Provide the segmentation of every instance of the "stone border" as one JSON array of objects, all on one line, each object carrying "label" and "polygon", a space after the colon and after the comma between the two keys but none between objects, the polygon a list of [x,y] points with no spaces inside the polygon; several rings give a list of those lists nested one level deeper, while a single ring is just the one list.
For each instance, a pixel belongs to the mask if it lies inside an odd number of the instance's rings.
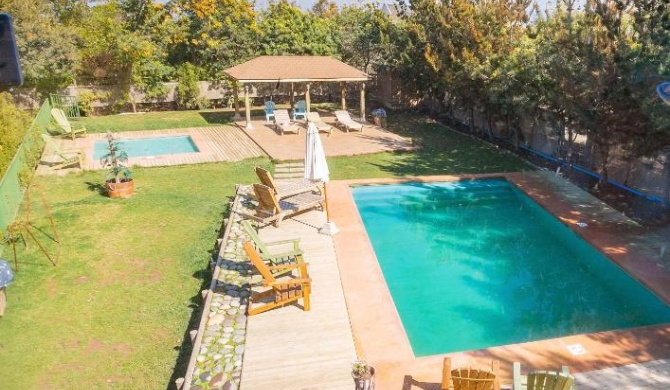
[{"label": "stone border", "polygon": [[247,237],[239,225],[242,210],[254,207],[246,195],[249,187],[238,185],[225,230],[221,241],[212,281],[208,290],[203,290],[203,294],[206,298],[197,332],[191,331],[194,344],[186,375],[176,381],[178,390],[235,389],[240,387],[243,354],[245,349],[247,319],[246,310],[250,293],[251,269],[242,247],[242,239]]}]

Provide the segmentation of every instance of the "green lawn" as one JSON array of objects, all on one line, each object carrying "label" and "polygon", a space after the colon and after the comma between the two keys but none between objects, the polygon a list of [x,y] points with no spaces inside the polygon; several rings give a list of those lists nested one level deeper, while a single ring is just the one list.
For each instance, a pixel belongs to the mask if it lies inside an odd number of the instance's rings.
[{"label": "green lawn", "polygon": [[[36,181],[44,191],[58,229],[62,245],[58,266],[53,267],[29,239],[27,249],[19,247],[20,270],[8,291],[8,306],[5,316],[0,320],[0,388],[15,389],[52,388],[56,389],[99,388],[149,389],[168,388],[176,377],[184,374],[190,346],[183,338],[199,317],[200,290],[208,285],[209,273],[207,266],[214,253],[215,242],[236,183],[256,182],[252,167],[259,164],[270,167],[269,159],[254,159],[241,162],[155,168],[137,168],[133,170],[136,183],[136,194],[128,200],[112,200],[100,194],[103,172],[89,172],[58,177],[37,177]],[[390,116],[389,123],[399,132],[415,139],[420,148],[412,153],[383,153],[365,156],[329,158],[332,179],[384,177],[411,175],[509,171],[523,169],[524,164],[511,155],[427,121],[421,116],[404,113]],[[197,119],[196,112],[142,114],[152,121],[124,123],[125,131],[151,123],[170,123],[170,127],[180,127]],[[48,239],[49,225],[38,195],[34,193],[31,211],[38,236],[51,253],[56,253],[56,244]],[[119,116],[87,118],[87,125],[94,129],[112,125]],[[3,257],[12,259],[11,248],[5,248]]]}]

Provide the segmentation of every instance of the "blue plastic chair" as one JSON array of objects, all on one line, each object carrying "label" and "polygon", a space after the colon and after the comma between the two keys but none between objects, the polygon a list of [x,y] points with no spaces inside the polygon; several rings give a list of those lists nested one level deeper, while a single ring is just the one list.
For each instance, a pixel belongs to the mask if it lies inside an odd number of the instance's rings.
[{"label": "blue plastic chair", "polygon": [[266,118],[266,122],[270,122],[275,117],[274,113],[275,109],[275,105],[274,102],[270,101],[265,101],[264,105],[265,105],[264,111],[265,111]]},{"label": "blue plastic chair", "polygon": [[306,102],[303,100],[301,100],[297,102],[295,107],[293,111],[293,120],[295,121],[299,118],[297,117],[302,117],[302,119],[306,119],[307,109]]}]

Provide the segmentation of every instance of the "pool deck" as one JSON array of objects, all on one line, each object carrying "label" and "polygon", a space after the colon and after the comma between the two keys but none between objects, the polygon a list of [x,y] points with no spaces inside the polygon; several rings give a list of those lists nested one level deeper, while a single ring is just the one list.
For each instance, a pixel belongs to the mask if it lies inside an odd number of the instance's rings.
[{"label": "pool deck", "polygon": [[[326,155],[330,157],[337,156],[348,156],[398,150],[413,150],[412,140],[398,135],[373,124],[366,124],[362,132],[355,131],[347,132],[334,126],[335,117],[322,112],[321,117],[324,122],[333,125],[333,129],[329,136],[327,133],[320,133],[322,142]],[[252,120],[253,130],[245,130],[245,122],[239,120],[235,123],[243,131],[262,149],[274,160],[283,161],[304,159],[306,124],[303,120],[297,122],[301,127],[300,134],[289,134],[281,135],[275,128],[273,124],[266,122],[264,118],[254,117]]]},{"label": "pool deck", "polygon": [[[531,172],[496,175],[480,175],[409,178],[401,180],[336,181],[328,183],[328,203],[332,219],[341,230],[337,235],[315,241],[288,223],[279,228],[267,227],[261,229],[261,237],[268,239],[300,237],[305,248],[305,261],[319,263],[319,257],[333,245],[339,272],[329,272],[329,282],[314,280],[313,288],[331,290],[341,285],[357,355],[364,358],[377,369],[377,389],[440,389],[442,359],[451,355],[455,366],[474,365],[485,367],[491,358],[500,360],[502,384],[511,384],[512,362],[519,361],[524,369],[558,369],[562,365],[568,365],[577,378],[578,388],[665,388],[670,381],[670,324],[573,336],[490,348],[481,350],[417,358],[413,354],[349,190],[349,185],[412,181],[432,181],[465,179],[492,176],[504,176],[571,228],[667,301],[670,297],[669,256],[659,249],[666,244],[663,238],[652,234],[575,186],[549,172]],[[317,371],[324,355],[314,348],[320,344],[311,337],[289,336],[290,343],[285,346],[280,337],[270,337],[274,342],[253,342],[261,334],[277,329],[290,328],[290,324],[321,324],[321,305],[340,312],[341,306],[331,306],[326,300],[313,299],[311,312],[302,312],[293,306],[250,317],[242,389],[258,388],[258,384],[281,380],[307,366]],[[348,335],[334,334],[323,338],[324,345],[352,343]],[[321,388],[317,382],[310,387],[303,383],[299,386],[270,386],[277,389]],[[347,373],[338,372],[342,382],[351,381]],[[263,363],[253,356],[275,356]],[[335,375],[331,365],[322,375]],[[311,212],[297,216],[295,220],[310,217]],[[267,382],[257,382],[253,377],[264,376]],[[283,369],[272,368],[281,359]]]},{"label": "pool deck", "polygon": [[[128,165],[146,167],[179,165],[226,161],[232,162],[254,157],[265,156],[264,151],[236,126],[213,126],[211,127],[202,127],[146,131],[120,132],[113,133],[116,138],[145,138],[187,135],[191,137],[200,152],[194,153],[183,153],[171,155],[162,155],[146,157],[129,158]],[[73,140],[53,137],[54,142],[62,149],[83,149],[87,159],[85,170],[100,169],[100,163],[93,158],[94,142],[107,139],[105,133],[97,133]],[[80,169],[71,169],[51,170],[44,164],[39,164],[37,170],[37,174],[64,174]],[[49,159],[51,151],[45,151],[43,159]]]}]

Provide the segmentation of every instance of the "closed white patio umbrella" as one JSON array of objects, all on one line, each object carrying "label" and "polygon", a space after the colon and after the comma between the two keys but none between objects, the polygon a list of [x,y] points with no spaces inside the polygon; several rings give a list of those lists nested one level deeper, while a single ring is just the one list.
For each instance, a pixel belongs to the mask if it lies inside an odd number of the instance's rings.
[{"label": "closed white patio umbrella", "polygon": [[305,171],[305,178],[314,181],[320,181],[324,182],[324,187],[325,207],[327,222],[318,232],[324,234],[333,235],[340,231],[330,219],[328,208],[326,185],[329,180],[329,171],[324,150],[317,127],[313,123],[309,123],[306,138]]}]

